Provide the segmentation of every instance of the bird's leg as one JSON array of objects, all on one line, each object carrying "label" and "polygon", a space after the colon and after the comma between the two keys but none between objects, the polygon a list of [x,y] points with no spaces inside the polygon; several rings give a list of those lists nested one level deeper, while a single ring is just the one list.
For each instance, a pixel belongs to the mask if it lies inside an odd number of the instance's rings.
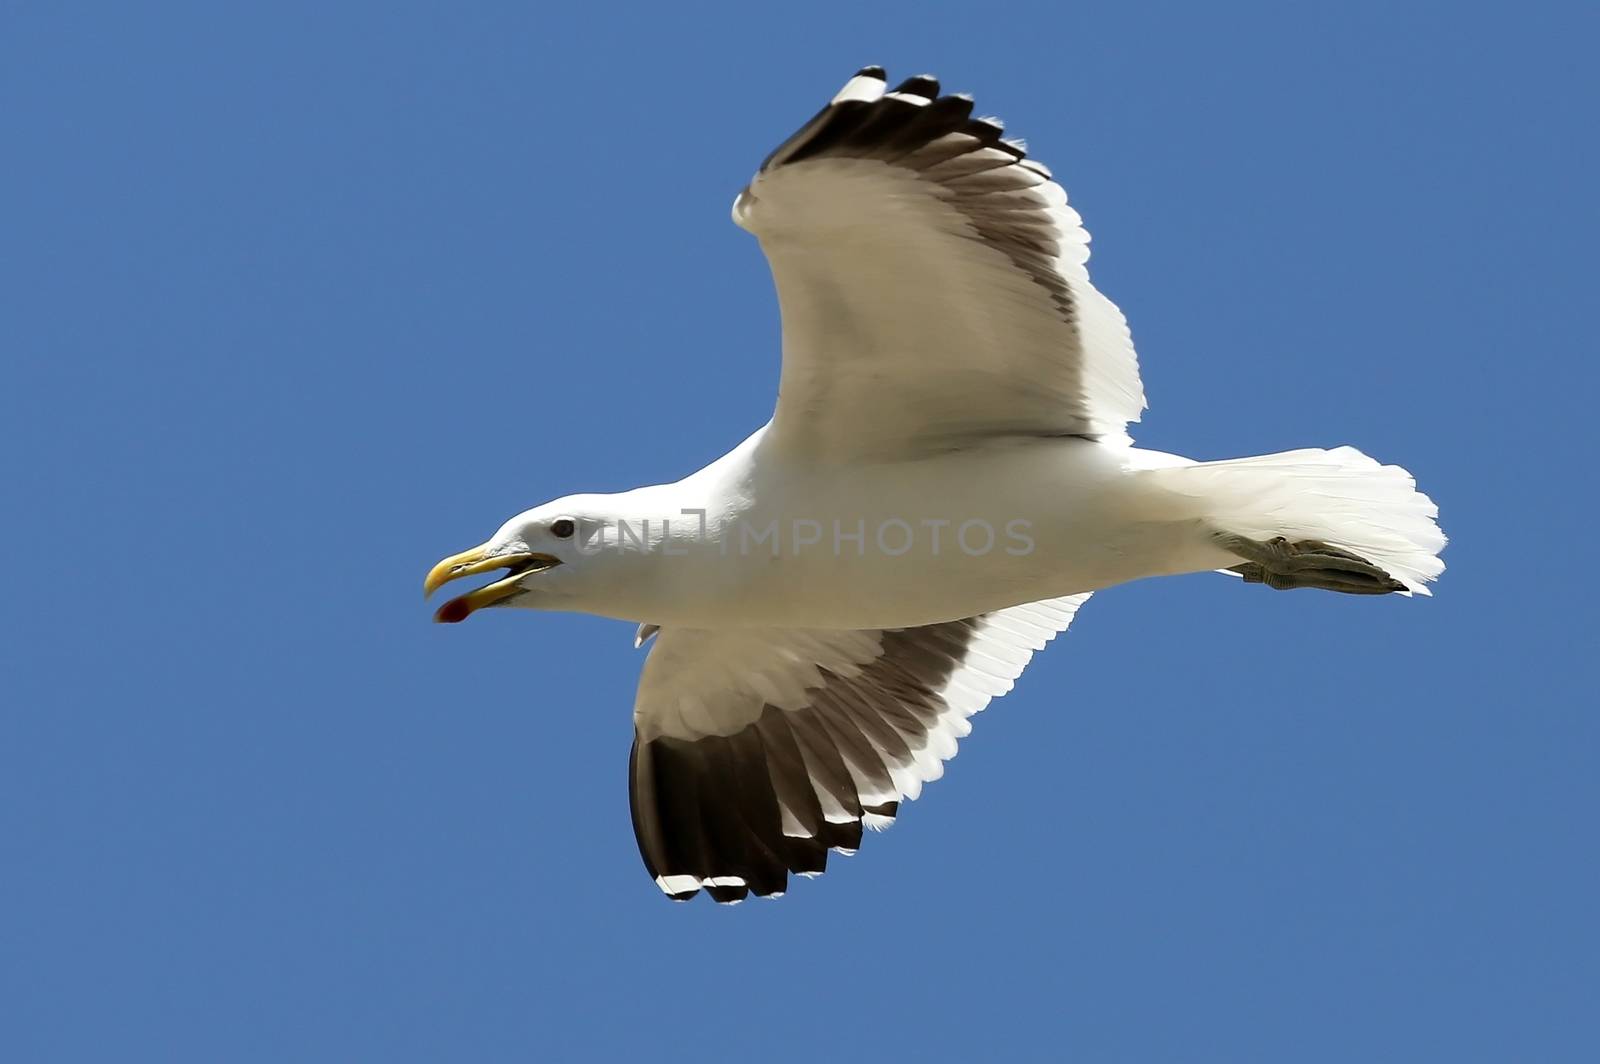
[{"label": "bird's leg", "polygon": [[1244,564],[1230,567],[1230,571],[1239,573],[1247,583],[1261,583],[1276,589],[1310,587],[1354,594],[1384,594],[1406,590],[1405,586],[1380,568],[1353,553],[1317,540],[1288,541],[1284,536],[1262,541],[1227,533],[1217,533],[1217,540],[1224,548],[1246,560]]}]

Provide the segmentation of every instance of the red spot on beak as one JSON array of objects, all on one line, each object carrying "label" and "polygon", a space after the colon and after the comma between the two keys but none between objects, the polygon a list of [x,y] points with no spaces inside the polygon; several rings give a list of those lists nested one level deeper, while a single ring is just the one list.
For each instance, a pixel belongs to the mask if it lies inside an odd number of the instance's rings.
[{"label": "red spot on beak", "polygon": [[436,623],[457,623],[465,619],[472,611],[462,597],[448,601],[435,612],[434,619]]}]

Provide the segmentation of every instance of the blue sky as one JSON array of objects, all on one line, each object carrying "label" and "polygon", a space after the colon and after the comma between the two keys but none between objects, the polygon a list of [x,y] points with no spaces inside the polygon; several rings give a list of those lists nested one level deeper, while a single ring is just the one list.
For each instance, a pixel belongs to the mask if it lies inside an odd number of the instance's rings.
[{"label": "blue sky", "polygon": [[[678,1059],[1484,1060],[1594,1060],[1598,930],[1593,467],[1596,16],[1576,5],[1143,5],[694,7],[194,5],[7,5],[0,15],[0,295],[7,585],[0,729],[0,1054],[9,1060],[242,1061]],[[730,201],[762,156],[868,61],[974,93],[1061,176],[1095,235],[1094,277],[1131,318],[1151,401],[1139,441],[1209,459],[1345,441],[1410,468],[1442,506],[1450,569],[1427,602],[1279,593],[1200,575],[1103,593],[977,726],[947,775],[858,856],[775,903],[669,905],[642,871],[629,826],[625,772],[638,654],[621,622],[507,611],[435,627],[417,589],[426,567],[547,497],[676,478],[721,453],[766,418],[778,374],[775,301],[756,244],[727,220]]]}]

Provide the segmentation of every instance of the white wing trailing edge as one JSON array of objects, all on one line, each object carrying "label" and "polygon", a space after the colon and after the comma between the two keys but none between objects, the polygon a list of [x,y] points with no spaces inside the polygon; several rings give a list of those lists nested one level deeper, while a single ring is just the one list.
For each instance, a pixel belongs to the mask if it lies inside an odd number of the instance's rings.
[{"label": "white wing trailing edge", "polygon": [[888,92],[881,67],[860,70],[821,112],[772,153],[733,206],[734,220],[759,238],[776,281],[783,320],[783,371],[770,438],[814,458],[902,457],[948,449],[973,439],[1011,435],[1071,435],[1122,439],[1145,405],[1133,344],[1123,314],[1090,284],[1085,266],[1089,239],[1061,186],[990,118],[973,118],[970,97],[941,94],[935,78],[915,76]]},{"label": "white wing trailing edge", "polygon": [[630,800],[637,840],[645,863],[663,892],[682,901],[703,889],[721,903],[782,894],[790,873],[813,875],[824,872],[829,851],[854,853],[864,829],[891,824],[901,800],[916,799],[924,783],[938,778],[970,726],[968,718],[1010,689],[1035,652],[1068,626],[1087,594],[1014,607],[973,618],[914,628],[878,631],[661,629],[646,663],[635,709],[635,738],[630,767]]}]

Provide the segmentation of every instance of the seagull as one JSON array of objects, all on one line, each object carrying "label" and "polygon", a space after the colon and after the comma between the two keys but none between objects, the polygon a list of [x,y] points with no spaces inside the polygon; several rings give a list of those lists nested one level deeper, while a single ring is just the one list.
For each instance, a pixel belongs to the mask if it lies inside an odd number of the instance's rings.
[{"label": "seagull", "polygon": [[1208,462],[1135,447],[1127,432],[1146,404],[1126,318],[1089,283],[1087,235],[1060,184],[967,95],[943,94],[935,77],[913,76],[890,90],[882,67],[860,69],[819,113],[769,155],[733,204],[733,221],[758,237],[775,281],[783,323],[780,392],[771,420],[724,456],[681,480],[618,493],[569,495],[514,516],[481,545],[444,559],[426,575],[425,590],[492,571],[495,579],[441,605],[434,619],[454,623],[487,606],[582,612],[638,623],[637,645],[650,643],[635,701],[629,801],[639,853],[659,889],[675,901],[703,892],[719,903],[782,895],[791,877],[822,874],[831,853],[850,854],[942,772],[977,712],[1010,689],[1037,650],[1066,629],[1091,593],[1140,578],[1214,570],[1274,589],[1312,588],[1358,595],[1422,594],[1443,569],[1437,509],[1408,472],[1345,446]]}]

